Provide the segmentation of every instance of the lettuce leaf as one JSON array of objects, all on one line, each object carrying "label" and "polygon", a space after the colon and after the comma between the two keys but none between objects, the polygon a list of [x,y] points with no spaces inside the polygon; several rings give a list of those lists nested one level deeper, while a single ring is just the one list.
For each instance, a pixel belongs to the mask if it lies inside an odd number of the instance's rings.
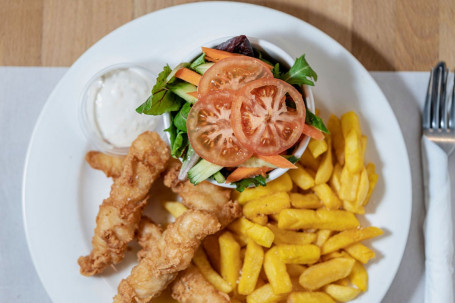
[{"label": "lettuce leaf", "polygon": [[286,74],[282,75],[281,79],[293,85],[300,85],[304,84],[314,86],[313,80],[317,82],[317,75],[315,71],[311,68],[309,63],[305,60],[305,54],[298,58],[297,58],[294,64]]},{"label": "lettuce leaf", "polygon": [[328,134],[330,133],[326,126],[321,118],[315,115],[310,111],[307,108],[306,115],[306,119],[305,123],[314,127]]},{"label": "lettuce leaf", "polygon": [[167,82],[166,79],[172,70],[167,64],[161,73],[160,72],[157,78],[150,97],[142,104],[136,110],[139,114],[156,115],[160,115],[164,113],[179,110],[181,106],[182,99],[177,96],[170,91],[166,86]]},{"label": "lettuce leaf", "polygon": [[231,183],[236,186],[236,190],[240,192],[242,192],[251,185],[254,185],[255,187],[260,186],[266,186],[266,179],[268,176],[265,177],[261,175],[259,175],[252,178],[246,178],[236,182]]},{"label": "lettuce leaf", "polygon": [[186,123],[188,114],[191,108],[191,104],[187,102],[181,107],[181,108],[174,118],[173,122],[177,129],[182,131],[187,132],[187,130]]}]

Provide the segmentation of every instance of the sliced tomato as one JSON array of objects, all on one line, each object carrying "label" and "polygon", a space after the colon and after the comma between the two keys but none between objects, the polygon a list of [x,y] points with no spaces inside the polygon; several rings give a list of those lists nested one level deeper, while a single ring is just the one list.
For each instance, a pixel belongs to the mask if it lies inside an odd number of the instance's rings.
[{"label": "sliced tomato", "polygon": [[215,164],[226,167],[235,167],[250,158],[252,154],[249,150],[243,147],[235,136],[230,121],[232,100],[235,98],[235,93],[228,91],[221,91],[207,94],[201,97],[193,106],[188,114],[187,123],[188,136],[190,143],[194,150],[199,156],[208,161]]},{"label": "sliced tomato", "polygon": [[230,90],[237,90],[244,86],[247,83],[260,78],[273,78],[273,75],[269,67],[261,61],[257,59],[245,56],[233,56],[221,60],[208,69],[203,75],[199,83],[198,90],[198,95],[202,96],[211,91],[216,91],[229,89]]},{"label": "sliced tomato", "polygon": [[306,110],[302,96],[299,91],[289,84],[281,80],[272,78],[270,79],[261,79],[250,82],[243,87],[238,93],[238,97],[233,103],[232,107],[231,122],[235,135],[243,146],[252,152],[259,155],[275,155],[293,146],[301,136],[306,114]]}]

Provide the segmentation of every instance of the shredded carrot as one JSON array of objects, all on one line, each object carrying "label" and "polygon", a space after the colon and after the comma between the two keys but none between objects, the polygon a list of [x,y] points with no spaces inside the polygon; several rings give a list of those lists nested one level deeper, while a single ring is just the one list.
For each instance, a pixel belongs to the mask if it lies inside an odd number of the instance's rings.
[{"label": "shredded carrot", "polygon": [[198,96],[197,91],[193,91],[195,92],[188,92],[187,94],[196,98],[198,98]]},{"label": "shredded carrot", "polygon": [[257,155],[258,158],[263,160],[271,164],[280,168],[297,168],[297,167],[285,158],[280,155],[265,156],[261,155]]},{"label": "shredded carrot", "polygon": [[[237,56],[246,57],[246,56],[239,54],[229,52],[211,48],[202,47],[202,51],[206,54],[205,59],[205,60],[213,62],[217,62],[223,59],[230,57]],[[262,61],[259,61],[270,69],[271,69],[274,67]]]},{"label": "shredded carrot", "polygon": [[269,167],[238,167],[227,177],[226,182],[226,183],[230,183],[234,182],[247,178],[258,175],[263,175],[267,172],[273,169]]},{"label": "shredded carrot", "polygon": [[198,86],[201,78],[201,75],[187,68],[181,68],[176,72],[175,76],[178,78],[195,85]]},{"label": "shredded carrot", "polygon": [[319,129],[317,129],[314,127],[307,124],[304,124],[304,126],[302,132],[304,134],[316,140],[323,140],[325,136],[324,135]]}]

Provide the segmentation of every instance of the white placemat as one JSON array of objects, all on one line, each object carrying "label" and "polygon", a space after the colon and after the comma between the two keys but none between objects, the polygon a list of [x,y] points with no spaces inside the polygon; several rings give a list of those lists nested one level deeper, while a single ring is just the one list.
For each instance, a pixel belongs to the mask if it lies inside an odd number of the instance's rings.
[{"label": "white placemat", "polygon": [[[51,302],[40,281],[33,266],[25,239],[22,216],[21,199],[21,186],[25,155],[29,140],[36,120],[49,94],[67,69],[62,68],[12,67],[0,67],[0,244],[0,302]],[[397,117],[404,135],[409,155],[413,181],[413,207],[410,234],[404,256],[397,275],[383,302],[423,302],[424,252],[422,228],[424,216],[423,189],[421,173],[420,142],[421,114],[429,73],[419,72],[371,72],[387,97]],[[449,162],[450,171],[455,171],[455,156]],[[455,177],[452,173],[452,188],[455,188]]]}]

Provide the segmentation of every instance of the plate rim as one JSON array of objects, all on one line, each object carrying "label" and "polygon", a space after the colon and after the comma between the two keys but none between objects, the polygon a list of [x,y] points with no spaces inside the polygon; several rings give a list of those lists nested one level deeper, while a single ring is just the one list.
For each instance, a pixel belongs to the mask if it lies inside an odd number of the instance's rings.
[{"label": "plate rim", "polygon": [[388,281],[387,286],[379,299],[380,302],[389,290],[391,285],[394,280],[402,262],[407,243],[409,239],[410,223],[412,219],[413,200],[412,183],[412,177],[410,167],[410,162],[408,150],[404,139],[403,132],[393,111],[389,101],[375,80],[361,62],[337,41],[318,28],[301,19],[281,11],[260,5],[240,2],[218,1],[208,1],[204,2],[196,2],[170,6],[149,13],[134,19],[120,26],[104,36],[87,49],[68,69],[50,94],[41,110],[30,137],[24,163],[21,188],[22,210],[23,224],[27,246],[29,252],[36,272],[43,287],[51,300],[54,298],[50,293],[42,275],[37,266],[36,256],[32,248],[30,231],[27,224],[28,220],[26,205],[27,193],[26,194],[28,170],[33,144],[36,139],[36,134],[46,112],[50,105],[50,101],[64,82],[70,72],[74,69],[77,62],[84,58],[91,49],[95,48],[106,39],[120,30],[131,24],[147,18],[158,12],[177,9],[188,6],[204,6],[225,4],[248,7],[255,9],[262,9],[271,11],[302,23],[316,31],[321,35],[335,43],[350,59],[354,61],[363,72],[368,75],[376,87],[381,97],[387,101],[386,103],[395,120],[396,124],[400,131],[398,135],[403,148],[406,159],[402,159],[405,166],[407,179],[406,189],[409,195],[409,214],[405,223],[407,227],[405,231],[405,240],[402,245],[398,249],[399,258],[393,272],[392,278]]}]

